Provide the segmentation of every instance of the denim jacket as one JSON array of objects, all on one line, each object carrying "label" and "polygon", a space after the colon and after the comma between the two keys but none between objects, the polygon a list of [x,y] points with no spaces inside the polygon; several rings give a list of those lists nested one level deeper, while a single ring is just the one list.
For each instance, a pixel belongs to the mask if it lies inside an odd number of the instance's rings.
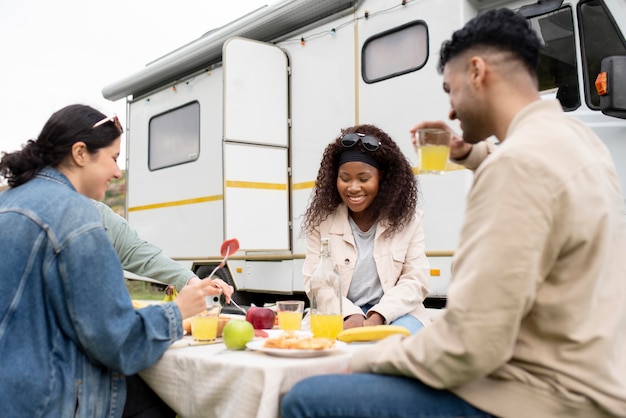
[{"label": "denim jacket", "polygon": [[28,183],[0,193],[0,342],[0,403],[3,415],[14,417],[120,417],[125,403],[126,391],[123,375],[135,373],[155,363],[172,342],[182,337],[181,313],[173,303],[152,306],[134,311],[125,284],[119,259],[105,233],[101,217],[90,200],[78,193],[66,177],[55,169],[47,167]]}]

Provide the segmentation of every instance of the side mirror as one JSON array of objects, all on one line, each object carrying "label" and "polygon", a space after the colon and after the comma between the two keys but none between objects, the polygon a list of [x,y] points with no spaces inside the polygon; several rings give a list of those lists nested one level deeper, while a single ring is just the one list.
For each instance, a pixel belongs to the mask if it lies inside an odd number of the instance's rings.
[{"label": "side mirror", "polygon": [[600,108],[603,114],[623,119],[626,119],[626,56],[607,56],[601,62],[601,72],[597,77],[595,83],[596,89],[600,97]]}]

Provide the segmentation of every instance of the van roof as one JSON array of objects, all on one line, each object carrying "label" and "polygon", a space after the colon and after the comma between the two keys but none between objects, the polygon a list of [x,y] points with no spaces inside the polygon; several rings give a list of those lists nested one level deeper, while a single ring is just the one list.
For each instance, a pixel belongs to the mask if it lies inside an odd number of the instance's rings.
[{"label": "van roof", "polygon": [[138,96],[187,75],[200,71],[220,62],[222,58],[222,46],[229,39],[237,36],[260,41],[274,41],[296,30],[309,26],[322,24],[335,15],[353,13],[362,0],[284,0],[269,6],[265,6],[226,25],[208,32],[198,39],[189,43],[150,63],[143,69],[125,78],[104,87],[102,93],[105,98],[114,101],[130,95]]}]

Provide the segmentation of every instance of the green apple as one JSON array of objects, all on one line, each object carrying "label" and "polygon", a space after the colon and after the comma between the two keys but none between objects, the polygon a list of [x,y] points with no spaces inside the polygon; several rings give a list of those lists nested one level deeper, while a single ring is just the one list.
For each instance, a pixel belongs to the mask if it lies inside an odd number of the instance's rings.
[{"label": "green apple", "polygon": [[224,343],[228,349],[238,350],[244,349],[247,343],[251,341],[254,337],[254,328],[249,322],[245,320],[231,319],[224,327],[222,337]]}]

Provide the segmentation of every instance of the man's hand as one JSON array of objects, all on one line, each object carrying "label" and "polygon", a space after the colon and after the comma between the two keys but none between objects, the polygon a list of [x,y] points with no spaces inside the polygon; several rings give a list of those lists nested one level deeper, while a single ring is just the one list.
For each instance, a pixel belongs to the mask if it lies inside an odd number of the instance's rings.
[{"label": "man's hand", "polygon": [[463,141],[462,137],[451,129],[444,121],[425,121],[416,125],[410,130],[412,142],[416,149],[418,146],[418,142],[416,134],[420,129],[431,128],[447,130],[451,135],[450,144],[450,159],[459,160],[466,159],[472,149],[472,145]]}]

